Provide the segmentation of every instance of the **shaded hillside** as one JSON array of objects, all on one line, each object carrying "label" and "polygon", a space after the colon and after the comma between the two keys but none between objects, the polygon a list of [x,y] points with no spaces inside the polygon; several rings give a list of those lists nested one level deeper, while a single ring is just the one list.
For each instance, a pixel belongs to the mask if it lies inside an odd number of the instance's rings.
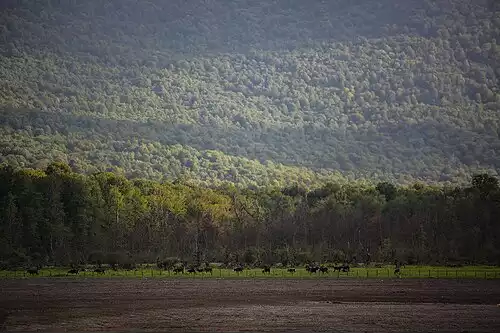
[{"label": "shaded hillside", "polygon": [[[403,182],[413,179],[432,181],[463,181],[466,175],[479,169],[500,170],[499,108],[500,10],[496,2],[463,0],[443,1],[340,1],[205,1],[196,6],[184,1],[90,1],[78,4],[48,0],[24,1],[5,1],[0,20],[0,45],[3,52],[0,63],[0,124],[2,160],[17,166],[34,166],[46,159],[71,160],[85,171],[116,166],[134,175],[158,179],[178,177],[184,174],[209,182],[215,179],[262,185],[276,177],[283,183],[290,181],[273,170],[280,164],[292,166],[287,171],[297,182],[308,183],[334,170],[350,177],[365,177]],[[203,162],[206,151],[217,151],[226,163],[216,166]],[[259,167],[247,168],[239,161],[262,161]],[[311,176],[296,167],[305,167],[320,173]],[[258,168],[264,168],[269,176],[263,177]]]}]

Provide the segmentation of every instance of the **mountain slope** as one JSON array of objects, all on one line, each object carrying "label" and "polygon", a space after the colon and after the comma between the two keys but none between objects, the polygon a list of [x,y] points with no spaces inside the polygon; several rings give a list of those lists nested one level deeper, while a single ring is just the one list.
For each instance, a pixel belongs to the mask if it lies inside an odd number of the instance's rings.
[{"label": "mountain slope", "polygon": [[17,166],[35,166],[53,159],[70,160],[85,172],[110,166],[124,168],[129,174],[159,179],[177,177],[186,173],[203,181],[226,180],[243,184],[262,185],[271,181],[308,183],[329,177],[329,172],[338,171],[349,177],[367,177],[404,182],[414,179],[430,181],[459,181],[478,169],[500,170],[499,107],[500,45],[495,41],[500,31],[500,11],[496,2],[463,0],[445,1],[371,1],[331,2],[295,0],[288,3],[260,1],[205,1],[194,7],[182,1],[89,1],[82,5],[45,0],[35,1],[6,1],[0,17],[0,45],[4,52],[0,60],[1,160]]}]

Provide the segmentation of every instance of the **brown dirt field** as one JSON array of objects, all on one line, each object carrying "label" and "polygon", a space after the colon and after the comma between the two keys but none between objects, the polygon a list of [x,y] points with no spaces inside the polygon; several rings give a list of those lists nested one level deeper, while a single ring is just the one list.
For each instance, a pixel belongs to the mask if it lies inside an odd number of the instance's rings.
[{"label": "brown dirt field", "polygon": [[459,331],[500,332],[500,283],[492,280],[427,280],[323,279],[319,280],[241,279],[166,279],[54,279],[41,278],[21,280],[0,280],[0,326],[7,331],[220,331],[369,331]]}]

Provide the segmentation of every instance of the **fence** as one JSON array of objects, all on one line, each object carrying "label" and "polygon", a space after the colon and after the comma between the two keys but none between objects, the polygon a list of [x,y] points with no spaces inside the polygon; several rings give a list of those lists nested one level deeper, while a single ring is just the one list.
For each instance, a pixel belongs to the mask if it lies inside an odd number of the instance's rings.
[{"label": "fence", "polygon": [[496,279],[500,278],[500,269],[496,268],[486,269],[420,269],[414,268],[404,269],[397,275],[394,274],[394,270],[389,268],[354,268],[349,272],[334,272],[330,270],[328,273],[309,273],[302,269],[298,269],[295,273],[291,273],[284,269],[272,269],[270,274],[264,273],[259,269],[246,269],[239,273],[229,269],[214,269],[212,273],[175,273],[171,271],[163,271],[155,269],[123,270],[108,270],[103,274],[98,273],[91,271],[82,271],[77,274],[68,274],[66,270],[56,269],[46,269],[39,271],[39,275],[32,275],[25,271],[0,271],[0,278],[59,277],[113,277],[136,278],[199,278],[205,279],[216,278],[320,278],[403,278],[472,279]]}]

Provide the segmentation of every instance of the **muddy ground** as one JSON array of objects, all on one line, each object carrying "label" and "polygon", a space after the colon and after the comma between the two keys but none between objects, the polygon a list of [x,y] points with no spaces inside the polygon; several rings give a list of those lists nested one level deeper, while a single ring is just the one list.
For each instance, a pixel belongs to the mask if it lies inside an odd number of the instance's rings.
[{"label": "muddy ground", "polygon": [[492,280],[427,280],[403,279],[399,280],[351,279],[284,280],[276,279],[262,280],[210,279],[202,280],[178,279],[57,279],[42,278],[19,280],[0,280],[0,324],[4,330],[13,331],[230,331],[357,331],[439,331],[500,332],[500,282]]}]

